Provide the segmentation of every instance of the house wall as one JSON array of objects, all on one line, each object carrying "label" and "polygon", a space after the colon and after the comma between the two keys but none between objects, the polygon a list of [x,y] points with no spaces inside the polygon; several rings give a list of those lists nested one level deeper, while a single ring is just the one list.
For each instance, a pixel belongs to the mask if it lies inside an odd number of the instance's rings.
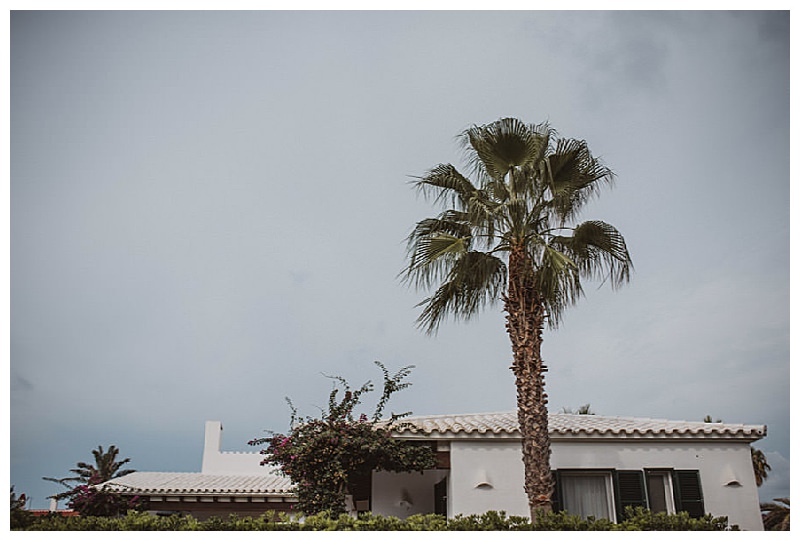
[{"label": "house wall", "polygon": [[481,514],[489,510],[504,510],[509,515],[530,516],[527,500],[523,487],[524,471],[521,456],[521,445],[518,440],[496,441],[453,441],[450,446],[451,464],[448,509],[448,516],[477,514]]},{"label": "house wall", "polygon": [[264,475],[268,469],[260,465],[263,456],[259,453],[239,452],[221,452],[221,444],[223,427],[220,421],[207,421],[205,428],[205,438],[201,473],[217,475]]},{"label": "house wall", "polygon": [[[686,469],[699,471],[706,512],[716,516],[727,516],[730,522],[746,530],[762,530],[757,490],[752,469],[749,445],[745,442],[708,441],[688,442],[652,439],[653,440],[601,441],[576,440],[552,442],[551,468],[556,469]],[[505,511],[509,515],[530,516],[522,482],[524,475],[519,440],[450,440],[451,469],[427,472],[423,475],[380,472],[374,475],[372,509],[375,513],[405,517],[412,513],[433,513],[433,485],[446,476],[448,480],[448,516],[480,514],[492,509]],[[413,500],[414,506],[408,510],[399,506],[404,488]]]},{"label": "house wall", "polygon": [[716,516],[728,516],[730,523],[735,524],[746,530],[763,530],[760,514],[757,488],[753,472],[749,444],[745,442],[707,441],[687,442],[664,440],[642,440],[615,442],[553,442],[552,447],[551,465],[552,469],[567,468],[592,468],[625,469],[665,468],[698,470],[704,499],[705,512]]},{"label": "house wall", "polygon": [[443,479],[448,474],[448,470],[428,470],[423,473],[413,472],[406,473],[374,472],[372,476],[372,490],[371,511],[375,514],[380,514],[386,516],[395,516],[403,519],[415,514],[434,514],[434,485]]}]

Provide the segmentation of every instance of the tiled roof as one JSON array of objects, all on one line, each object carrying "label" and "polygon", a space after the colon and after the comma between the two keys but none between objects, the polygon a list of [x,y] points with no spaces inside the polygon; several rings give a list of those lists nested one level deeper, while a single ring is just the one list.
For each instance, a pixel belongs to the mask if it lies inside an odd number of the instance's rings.
[{"label": "tiled roof", "polygon": [[265,496],[291,494],[293,490],[292,482],[286,477],[275,473],[269,473],[262,475],[214,475],[198,473],[142,472],[135,472],[106,482],[99,486],[111,491],[123,494],[205,495],[222,495]]},{"label": "tiled roof", "polygon": [[[549,430],[551,438],[570,437],[641,438],[742,439],[753,441],[766,436],[766,426],[723,423],[676,421],[658,419],[551,413],[549,417]],[[402,419],[400,426],[394,428],[393,432],[398,436],[463,437],[520,437],[516,412],[506,412],[475,414],[424,416]]]}]

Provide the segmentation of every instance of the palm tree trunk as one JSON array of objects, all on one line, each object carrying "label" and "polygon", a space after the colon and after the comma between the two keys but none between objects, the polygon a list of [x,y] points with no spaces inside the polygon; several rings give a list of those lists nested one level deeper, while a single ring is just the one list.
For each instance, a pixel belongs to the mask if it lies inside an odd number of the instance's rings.
[{"label": "palm tree trunk", "polygon": [[545,317],[544,306],[535,287],[532,265],[524,249],[516,248],[509,254],[508,283],[508,292],[504,297],[504,309],[506,313],[506,328],[512,344],[513,358],[512,370],[516,379],[518,418],[522,439],[522,451],[525,476],[525,489],[528,499],[532,521],[536,521],[536,510],[550,511],[554,485],[550,468],[550,441],[548,429],[547,395],[544,391],[544,374],[546,370],[541,357],[542,334]]}]

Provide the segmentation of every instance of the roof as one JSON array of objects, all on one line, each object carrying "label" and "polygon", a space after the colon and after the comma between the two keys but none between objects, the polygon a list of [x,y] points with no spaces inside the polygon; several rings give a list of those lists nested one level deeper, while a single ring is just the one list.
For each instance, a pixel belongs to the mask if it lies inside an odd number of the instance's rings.
[{"label": "roof", "polygon": [[[549,432],[552,439],[602,438],[617,439],[725,439],[754,441],[766,437],[766,426],[723,423],[710,423],[656,419],[556,413],[549,413]],[[436,438],[440,439],[459,438],[480,438],[493,437],[520,439],[520,434],[516,411],[508,412],[408,417],[392,430],[395,435],[402,438]]]},{"label": "roof", "polygon": [[293,486],[288,477],[275,473],[267,473],[260,475],[214,475],[198,473],[150,472],[135,472],[106,482],[98,486],[117,493],[125,494],[172,495],[205,495],[248,496],[281,496],[293,493]]},{"label": "roof", "polygon": [[70,516],[80,516],[79,512],[69,509],[58,509],[53,511],[46,509],[37,509],[28,511],[35,516],[46,516],[52,513],[61,516],[69,517]]}]

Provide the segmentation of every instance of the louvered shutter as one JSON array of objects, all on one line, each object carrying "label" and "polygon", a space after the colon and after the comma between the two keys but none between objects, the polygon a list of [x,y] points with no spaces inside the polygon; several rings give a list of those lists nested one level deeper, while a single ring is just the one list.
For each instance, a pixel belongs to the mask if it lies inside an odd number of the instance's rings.
[{"label": "louvered shutter", "polygon": [[645,489],[643,471],[633,470],[614,471],[615,503],[616,501],[617,520],[621,521],[625,519],[624,511],[627,506],[639,507],[647,507],[647,503]]},{"label": "louvered shutter", "polygon": [[698,470],[675,470],[673,473],[673,482],[675,493],[675,502],[677,511],[687,511],[692,518],[701,518],[705,513],[702,492]]}]

